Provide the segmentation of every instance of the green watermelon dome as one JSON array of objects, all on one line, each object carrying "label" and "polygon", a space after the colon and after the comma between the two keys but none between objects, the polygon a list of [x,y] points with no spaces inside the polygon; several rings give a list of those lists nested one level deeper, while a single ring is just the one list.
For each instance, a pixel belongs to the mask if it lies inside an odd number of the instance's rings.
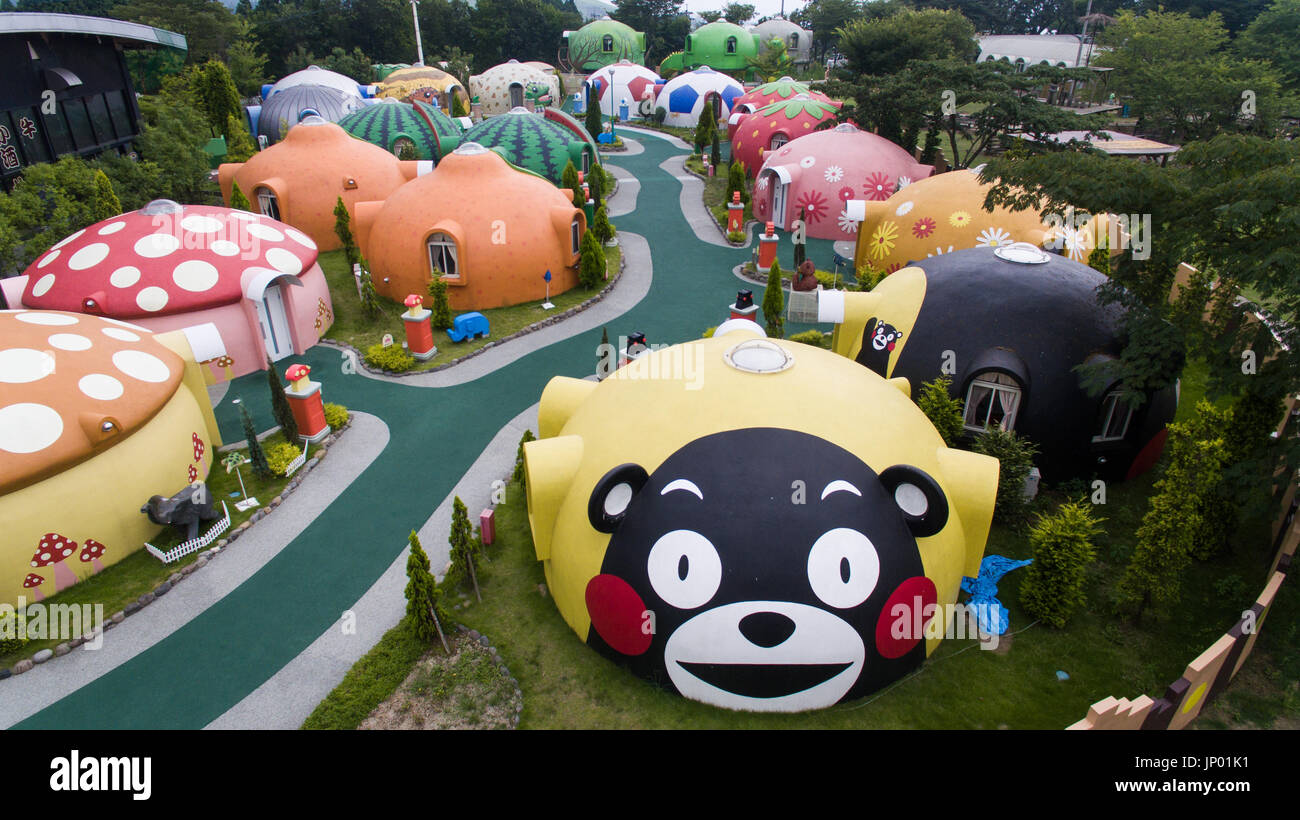
[{"label": "green watermelon dome", "polygon": [[423,160],[435,160],[440,157],[439,144],[434,127],[412,104],[386,99],[353,112],[337,122],[349,135],[382,148],[400,157],[404,146],[409,146],[415,155],[407,158]]},{"label": "green watermelon dome", "polygon": [[588,143],[562,124],[518,106],[505,114],[487,119],[465,132],[461,142],[473,142],[495,151],[515,166],[534,173],[559,185],[567,162],[572,161],[577,169],[586,171],[597,162],[594,149]]},{"label": "green watermelon dome", "polygon": [[593,71],[621,60],[628,60],[637,64],[644,64],[646,47],[645,33],[634,31],[629,25],[605,17],[591,22],[576,31],[565,31],[563,36],[567,43],[567,62],[578,72]]}]

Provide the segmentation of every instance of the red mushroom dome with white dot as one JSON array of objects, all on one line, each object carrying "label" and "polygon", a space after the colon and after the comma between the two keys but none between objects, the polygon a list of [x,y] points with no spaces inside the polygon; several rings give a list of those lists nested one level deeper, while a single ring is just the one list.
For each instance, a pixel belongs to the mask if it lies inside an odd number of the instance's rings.
[{"label": "red mushroom dome with white dot", "polygon": [[143,328],[113,319],[51,311],[0,311],[0,494],[26,486],[88,458],[121,441],[146,424],[178,390],[186,367],[180,356],[154,339],[153,334]]},{"label": "red mushroom dome with white dot", "polygon": [[222,207],[183,205],[167,200],[158,200],[137,211],[108,219],[68,236],[36,260],[27,270],[28,280],[22,299],[24,306],[46,310],[72,311],[122,319],[134,319],[192,311],[237,302],[241,297],[241,277],[247,270],[270,270],[297,276],[316,264],[318,249],[313,240],[299,230],[261,215]]}]

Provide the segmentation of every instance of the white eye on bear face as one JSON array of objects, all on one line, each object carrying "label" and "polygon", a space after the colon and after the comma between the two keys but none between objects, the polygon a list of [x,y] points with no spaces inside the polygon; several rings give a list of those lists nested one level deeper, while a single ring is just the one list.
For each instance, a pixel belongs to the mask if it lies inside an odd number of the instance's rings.
[{"label": "white eye on bear face", "polygon": [[814,593],[826,605],[840,610],[856,607],[870,597],[878,582],[880,573],[880,561],[875,547],[863,533],[850,528],[836,528],[825,533],[816,540],[809,553],[807,568],[809,582]]},{"label": "white eye on bear face", "polygon": [[722,572],[721,560],[716,549],[709,540],[699,533],[691,530],[674,530],[660,537],[650,551],[647,562],[647,574],[656,594],[668,604],[679,609],[695,609],[707,603],[717,591],[720,585]]}]

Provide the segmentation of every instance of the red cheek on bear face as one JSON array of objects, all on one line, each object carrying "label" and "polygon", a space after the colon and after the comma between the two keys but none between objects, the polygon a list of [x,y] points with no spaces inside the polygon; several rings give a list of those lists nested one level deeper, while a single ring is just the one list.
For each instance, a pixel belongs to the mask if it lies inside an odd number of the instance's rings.
[{"label": "red cheek on bear face", "polygon": [[622,578],[607,574],[600,574],[590,580],[585,591],[585,601],[594,629],[609,646],[619,653],[632,656],[641,654],[648,650],[653,639],[647,618],[642,617],[647,608],[638,593]]},{"label": "red cheek on bear face", "polygon": [[890,596],[880,614],[876,629],[876,646],[882,656],[889,659],[899,658],[911,651],[923,638],[925,625],[933,615],[936,609],[937,593],[934,583],[928,577],[919,576],[906,579]]}]

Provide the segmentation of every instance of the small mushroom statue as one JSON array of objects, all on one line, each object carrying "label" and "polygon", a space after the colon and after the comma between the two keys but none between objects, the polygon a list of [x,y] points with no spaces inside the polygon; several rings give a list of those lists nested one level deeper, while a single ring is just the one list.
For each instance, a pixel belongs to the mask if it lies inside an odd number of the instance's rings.
[{"label": "small mushroom statue", "polygon": [[423,306],[422,297],[418,294],[410,294],[405,298],[404,303],[407,307],[408,311],[406,315],[412,318],[416,318]]},{"label": "small mushroom statue", "polygon": [[310,381],[309,377],[311,370],[310,366],[299,363],[293,365],[288,368],[285,374],[286,378],[291,382],[291,389],[295,392],[302,392],[306,390]]}]

